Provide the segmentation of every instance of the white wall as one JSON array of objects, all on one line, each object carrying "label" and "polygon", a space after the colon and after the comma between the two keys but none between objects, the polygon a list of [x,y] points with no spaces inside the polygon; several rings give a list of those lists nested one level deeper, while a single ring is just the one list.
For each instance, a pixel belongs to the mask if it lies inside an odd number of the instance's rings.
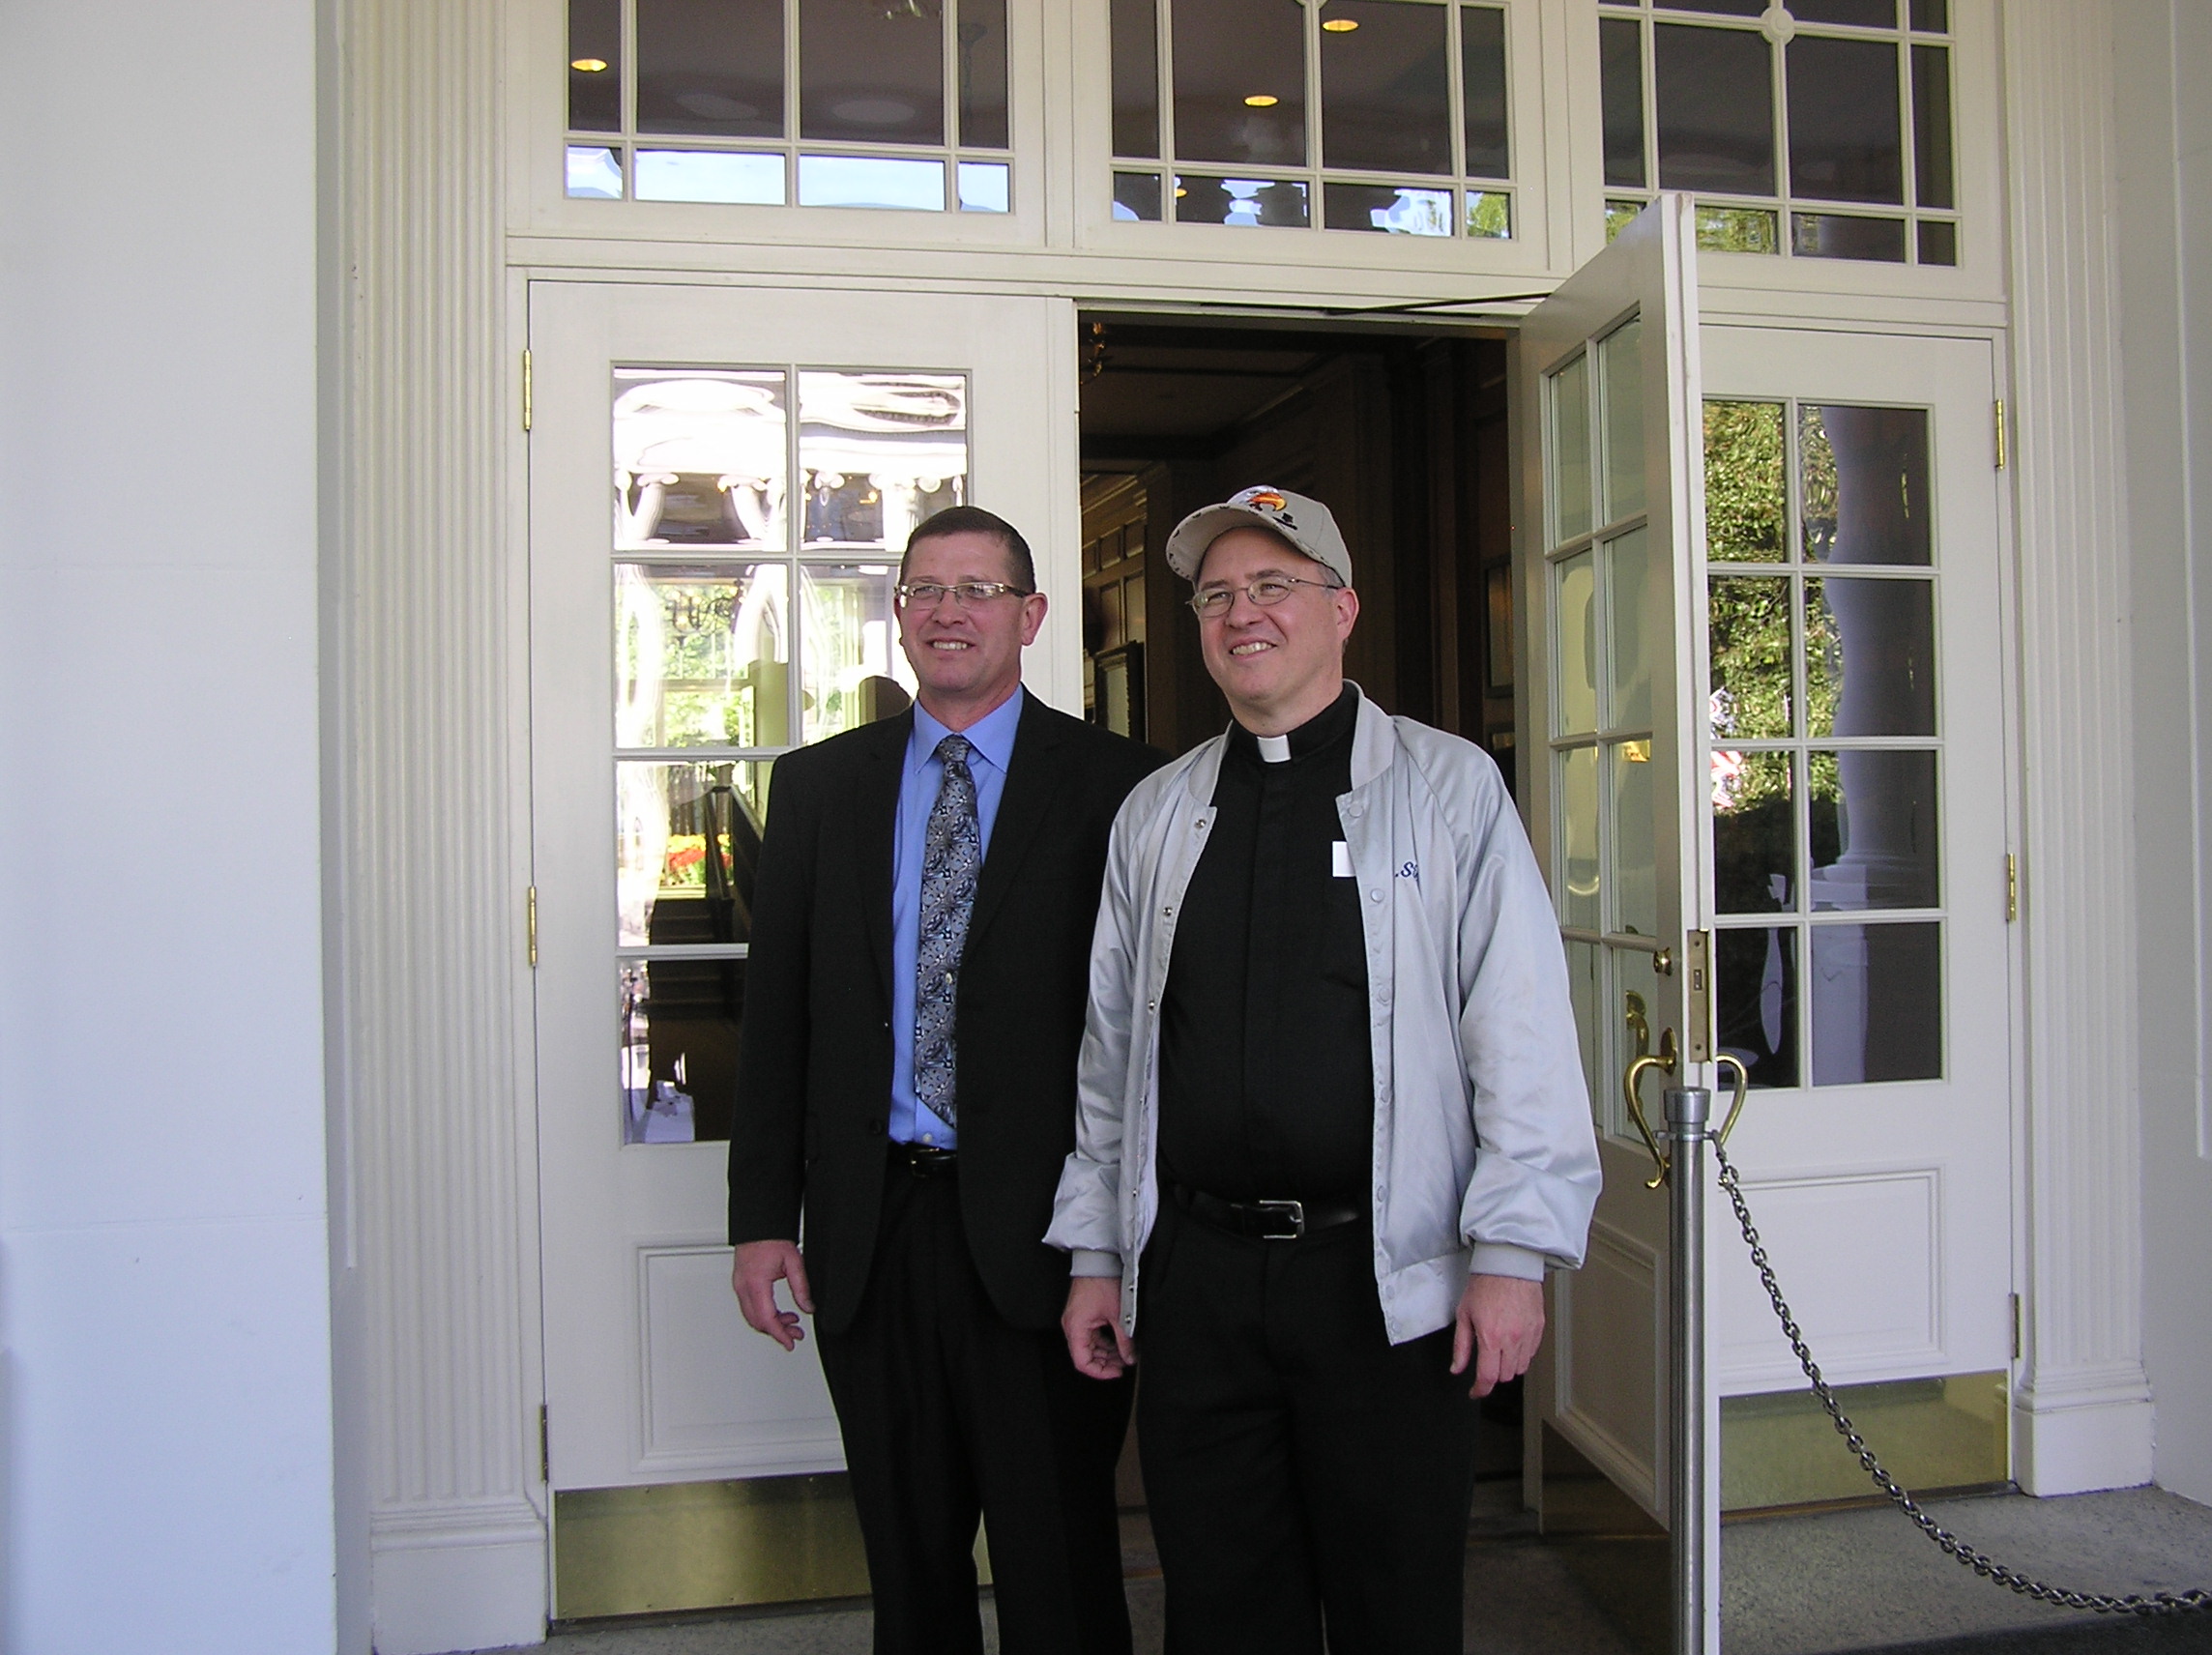
[{"label": "white wall", "polygon": [[14,1652],[315,1652],[335,1640],[332,1409],[320,993],[316,600],[315,15],[311,0],[75,0],[0,5],[0,104],[8,131],[0,193],[0,1642]]},{"label": "white wall", "polygon": [[2212,1280],[2203,1265],[2212,1255],[2212,111],[2194,79],[2212,59],[2212,8],[2187,0],[2133,0],[2115,9],[2121,266],[2136,676],[2141,1081],[2145,1234],[2145,1357],[2156,1402],[2156,1477],[2164,1487],[2212,1502]]}]

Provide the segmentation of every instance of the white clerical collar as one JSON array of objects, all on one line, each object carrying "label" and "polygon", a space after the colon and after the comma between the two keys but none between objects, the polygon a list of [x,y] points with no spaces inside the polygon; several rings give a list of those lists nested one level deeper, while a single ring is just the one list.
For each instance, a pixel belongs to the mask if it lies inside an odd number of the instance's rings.
[{"label": "white clerical collar", "polygon": [[1274,764],[1287,763],[1292,757],[1290,736],[1286,735],[1259,736],[1255,738],[1260,755],[1265,762]]}]

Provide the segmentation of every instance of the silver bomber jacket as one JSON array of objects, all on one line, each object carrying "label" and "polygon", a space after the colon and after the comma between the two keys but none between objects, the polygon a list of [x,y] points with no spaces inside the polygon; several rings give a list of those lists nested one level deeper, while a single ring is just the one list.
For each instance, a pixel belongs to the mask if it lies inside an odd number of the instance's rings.
[{"label": "silver bomber jacket", "polygon": [[[1389,1340],[1400,1344],[1450,1324],[1470,1270],[1539,1279],[1546,1264],[1579,1267],[1601,1177],[1557,919],[1520,822],[1493,761],[1470,743],[1409,719],[1390,717],[1362,696],[1355,726],[1351,787],[1337,807],[1363,896],[1375,1086],[1372,1202],[1376,1278]],[[1158,1021],[1181,902],[1216,815],[1210,803],[1227,737],[1208,741],[1140,783],[1120,811],[1113,832],[1092,953],[1088,1025],[1080,1060],[1077,1147],[1064,1167],[1046,1241],[1074,1255],[1075,1275],[1121,1275],[1122,1325],[1137,1329],[1138,1263],[1157,1213]]]}]

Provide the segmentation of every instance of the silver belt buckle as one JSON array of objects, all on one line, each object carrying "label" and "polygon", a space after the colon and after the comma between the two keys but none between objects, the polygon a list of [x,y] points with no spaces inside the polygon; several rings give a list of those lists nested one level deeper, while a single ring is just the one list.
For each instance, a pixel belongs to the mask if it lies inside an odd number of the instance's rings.
[{"label": "silver belt buckle", "polygon": [[1305,1220],[1302,1202],[1295,1200],[1263,1200],[1250,1203],[1251,1206],[1270,1218],[1279,1217],[1288,1221],[1289,1228],[1279,1230],[1271,1228],[1263,1230],[1257,1238],[1268,1240],[1293,1239],[1302,1238],[1305,1229]]}]

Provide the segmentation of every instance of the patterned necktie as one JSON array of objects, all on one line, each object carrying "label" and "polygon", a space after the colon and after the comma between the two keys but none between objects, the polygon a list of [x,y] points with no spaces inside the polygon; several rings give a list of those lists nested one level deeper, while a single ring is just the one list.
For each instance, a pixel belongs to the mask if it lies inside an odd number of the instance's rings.
[{"label": "patterned necktie", "polygon": [[958,973],[982,858],[974,782],[967,761],[972,745],[964,737],[947,735],[935,751],[945,767],[941,789],[926,824],[919,917],[913,1080],[917,1100],[948,1125],[956,1125],[956,1063],[954,1020]]}]

